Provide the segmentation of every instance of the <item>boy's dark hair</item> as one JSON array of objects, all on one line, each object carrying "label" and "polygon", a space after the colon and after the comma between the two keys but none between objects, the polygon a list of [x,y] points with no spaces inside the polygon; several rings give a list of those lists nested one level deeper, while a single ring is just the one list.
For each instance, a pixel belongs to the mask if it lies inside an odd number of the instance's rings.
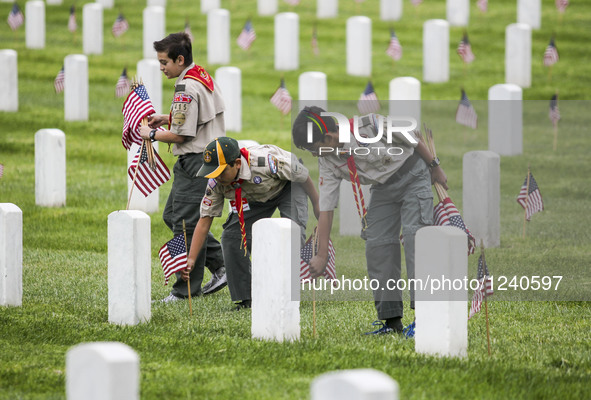
[{"label": "boy's dark hair", "polygon": [[192,53],[192,46],[190,38],[188,34],[184,32],[179,32],[170,34],[162,40],[153,42],[153,46],[156,52],[166,52],[169,58],[176,62],[179,55],[183,55],[186,67],[193,62]]},{"label": "boy's dark hair", "polygon": [[[305,149],[311,147],[309,146],[313,143],[322,142],[327,132],[338,132],[337,125],[332,117],[321,117],[321,113],[325,111],[322,108],[315,106],[306,107],[299,113],[294,122],[292,128],[292,137],[296,147]],[[308,123],[311,123],[312,129],[312,143],[308,142],[307,137],[308,127]]]}]

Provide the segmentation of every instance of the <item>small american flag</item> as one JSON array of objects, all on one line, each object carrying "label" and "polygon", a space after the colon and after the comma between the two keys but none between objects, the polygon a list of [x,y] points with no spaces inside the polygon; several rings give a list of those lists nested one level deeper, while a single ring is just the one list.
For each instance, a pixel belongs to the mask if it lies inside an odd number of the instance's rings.
[{"label": "small american flag", "polygon": [[77,25],[75,13],[75,7],[73,4],[70,9],[70,14],[68,22],[68,30],[73,33],[77,30]]},{"label": "small american flag", "polygon": [[478,0],[477,2],[477,6],[481,12],[486,13],[488,8],[488,0]]},{"label": "small american flag", "polygon": [[[300,282],[306,282],[312,280],[309,263],[313,253],[314,234],[312,234],[305,243],[300,252]],[[326,268],[323,275],[326,280],[331,280],[336,279],[335,252],[332,240],[329,239],[328,252],[329,257]]]},{"label": "small american flag", "polygon": [[8,15],[7,22],[11,29],[14,31],[20,27],[24,22],[24,16],[20,8],[16,2],[15,2],[11,10]]},{"label": "small american flag", "polygon": [[473,317],[476,313],[480,311],[483,298],[493,295],[494,293],[492,286],[492,280],[489,274],[486,263],[482,255],[480,255],[478,262],[477,280],[479,281],[479,286],[474,292],[471,304],[470,311],[469,319]]},{"label": "small american flag", "polygon": [[130,84],[129,80],[127,76],[126,68],[125,67],[116,84],[116,97],[122,97],[128,94],[130,90]]},{"label": "small american flag", "polygon": [[124,102],[122,111],[124,118],[124,122],[122,134],[122,144],[128,151],[132,143],[142,144],[142,139],[139,133],[139,127],[143,118],[155,113],[155,110],[151,102],[146,89],[144,85],[138,85],[128,96]]},{"label": "small american flag", "polygon": [[467,64],[473,62],[475,58],[475,57],[471,49],[471,45],[468,38],[468,34],[464,33],[463,37],[458,46],[457,51],[458,54],[461,58],[463,62]]},{"label": "small american flag", "polygon": [[165,284],[167,284],[170,276],[174,273],[184,269],[187,267],[187,255],[185,239],[183,234],[179,234],[162,246],[159,252],[159,258],[161,262],[165,278]]},{"label": "small american flag", "polygon": [[456,122],[463,125],[476,129],[477,127],[477,115],[475,110],[471,104],[464,90],[462,88],[462,96],[456,112]]},{"label": "small american flag", "polygon": [[[525,209],[526,220],[530,220],[532,215],[538,212],[543,211],[544,207],[542,197],[538,186],[532,174],[528,172],[519,194],[517,198],[517,202]],[[528,188],[528,176],[529,178],[529,191]]]},{"label": "small american flag", "polygon": [[62,67],[54,80],[54,88],[56,92],[57,93],[61,93],[64,89],[64,82],[65,78],[64,67],[63,65]]},{"label": "small american flag", "polygon": [[185,26],[184,32],[189,36],[191,42],[195,41],[191,30],[190,25],[188,21],[186,21]]},{"label": "small american flag", "polygon": [[550,101],[549,110],[549,117],[555,127],[557,127],[558,122],[561,118],[560,113],[558,107],[558,95],[556,94],[555,93]]},{"label": "small american flag", "polygon": [[549,44],[545,50],[543,58],[544,66],[549,67],[553,65],[557,62],[559,61],[559,56],[555,43],[553,36],[550,40]]},{"label": "small american flag", "polygon": [[569,4],[569,1],[567,0],[555,0],[555,4],[557,9],[559,12],[564,13],[566,9]]},{"label": "small american flag", "polygon": [[361,95],[359,100],[357,106],[361,114],[366,115],[364,114],[374,113],[380,110],[380,105],[379,100],[375,92],[371,81],[368,82],[364,91]]},{"label": "small american flag", "polygon": [[291,111],[292,103],[292,98],[290,95],[288,90],[286,89],[284,79],[281,79],[280,85],[270,99],[270,101],[283,115],[287,115]]},{"label": "small american flag", "polygon": [[402,55],[402,47],[393,29],[391,29],[390,32],[390,40],[389,45],[386,51],[386,54],[391,57],[394,61],[397,61],[401,59]]},{"label": "small american flag", "polygon": [[[154,157],[157,165],[153,171],[149,166],[146,145],[142,146],[143,150],[140,148],[131,163],[128,169],[128,175],[133,180],[135,175],[135,185],[145,197],[146,197],[156,189],[170,179],[170,172],[166,165],[154,149]],[[139,161],[139,168],[136,175],[135,171],[138,166],[138,159]],[[141,151],[141,158],[140,155],[140,149]]]},{"label": "small american flag", "polygon": [[242,30],[237,39],[238,46],[244,50],[248,50],[256,38],[256,34],[250,20],[247,20]]},{"label": "small american flag", "polygon": [[475,239],[469,230],[465,225],[463,220],[458,210],[455,205],[449,197],[446,197],[435,206],[433,210],[434,217],[434,226],[453,226],[462,229],[467,234],[468,244],[468,254],[473,254],[475,249]]},{"label": "small american flag", "polygon": [[122,13],[119,13],[119,14],[114,23],[112,27],[112,33],[114,37],[119,37],[129,29],[129,25],[127,20],[125,18]]},{"label": "small american flag", "polygon": [[317,30],[316,26],[314,26],[312,34],[311,43],[312,50],[314,55],[317,56],[319,55],[319,51],[317,35]]}]

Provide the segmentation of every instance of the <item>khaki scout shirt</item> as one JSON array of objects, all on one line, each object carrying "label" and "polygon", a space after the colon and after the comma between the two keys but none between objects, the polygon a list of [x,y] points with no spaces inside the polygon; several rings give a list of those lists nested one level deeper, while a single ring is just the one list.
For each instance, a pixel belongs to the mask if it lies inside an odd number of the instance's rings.
[{"label": "khaki scout shirt", "polygon": [[[350,142],[343,145],[339,150],[340,155],[333,153],[318,158],[319,170],[319,203],[320,211],[332,211],[338,206],[340,183],[343,179],[351,181],[347,161],[349,154],[353,154],[360,183],[365,185],[385,183],[404,163],[413,153],[415,148],[418,144],[411,144],[400,132],[393,132],[392,137],[392,143],[387,143],[386,117],[384,119],[384,128],[381,140],[375,143],[358,143],[352,133],[350,137]],[[372,138],[376,137],[378,132],[377,128],[378,120],[374,113],[359,119],[359,136]],[[418,143],[420,137],[415,137]]]},{"label": "khaki scout shirt", "polygon": [[176,134],[189,137],[184,142],[173,146],[173,155],[179,155],[203,152],[207,144],[217,137],[225,136],[224,105],[222,94],[215,80],[213,93],[200,82],[189,78],[184,79],[187,71],[196,65],[193,63],[185,69],[177,79],[175,85],[175,91],[171,108],[171,124],[170,131]]},{"label": "khaki scout shirt", "polygon": [[[265,202],[279,194],[288,181],[299,182],[305,182],[309,175],[308,171],[296,158],[293,154],[273,145],[260,145],[248,147],[249,156],[247,161],[241,154],[241,166],[239,171],[238,178],[244,180],[241,184],[242,190],[242,197],[254,202]],[[231,185],[221,185],[214,179],[210,179],[201,203],[200,216],[218,217],[222,215],[224,198],[235,200],[235,187]]]}]

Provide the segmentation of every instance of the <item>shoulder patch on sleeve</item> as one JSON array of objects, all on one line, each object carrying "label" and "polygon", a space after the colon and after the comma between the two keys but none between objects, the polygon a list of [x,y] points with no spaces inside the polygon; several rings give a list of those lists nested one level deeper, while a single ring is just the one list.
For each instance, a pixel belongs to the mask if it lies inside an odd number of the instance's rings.
[{"label": "shoulder patch on sleeve", "polygon": [[265,165],[265,157],[258,157],[257,160],[257,166],[260,167],[264,167]]},{"label": "shoulder patch on sleeve", "polygon": [[211,188],[212,189],[216,187],[217,183],[218,182],[214,179],[210,178],[208,181],[208,188]]},{"label": "shoulder patch on sleeve", "polygon": [[267,157],[268,161],[269,169],[271,173],[272,174],[276,174],[278,171],[278,163],[277,158],[269,154]]},{"label": "shoulder patch on sleeve", "polygon": [[176,92],[178,93],[175,93],[173,100],[174,103],[190,103],[192,100],[192,96],[189,95],[185,93]]},{"label": "shoulder patch on sleeve", "polygon": [[175,86],[175,92],[178,92],[185,91],[186,87],[186,85],[184,84],[180,84]]}]

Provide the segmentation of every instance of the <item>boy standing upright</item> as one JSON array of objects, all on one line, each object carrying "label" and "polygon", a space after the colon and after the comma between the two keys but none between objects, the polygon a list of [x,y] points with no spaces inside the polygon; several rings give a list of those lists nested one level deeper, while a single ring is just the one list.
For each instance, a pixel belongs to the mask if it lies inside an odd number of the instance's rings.
[{"label": "boy standing upright", "polygon": [[[188,246],[191,241],[191,236],[199,217],[199,208],[208,180],[197,176],[197,171],[202,167],[204,147],[214,138],[225,136],[224,103],[221,92],[213,78],[201,67],[193,63],[191,40],[185,32],[171,34],[154,44],[161,70],[168,79],[176,79],[174,95],[169,115],[150,115],[149,126],[140,127],[141,138],[173,144],[173,154],[179,157],[173,168],[174,180],[163,214],[163,220],[176,236],[183,233],[183,219],[186,224]],[[223,288],[226,283],[221,245],[210,233],[207,239],[206,251],[201,251],[190,279],[191,295],[196,296],[202,293],[201,287],[205,264],[212,272],[212,280],[204,286],[203,293],[208,294]],[[177,272],[177,280],[165,302],[175,301],[188,297],[187,283]],[[155,129],[168,123],[168,130],[160,131]]]}]

